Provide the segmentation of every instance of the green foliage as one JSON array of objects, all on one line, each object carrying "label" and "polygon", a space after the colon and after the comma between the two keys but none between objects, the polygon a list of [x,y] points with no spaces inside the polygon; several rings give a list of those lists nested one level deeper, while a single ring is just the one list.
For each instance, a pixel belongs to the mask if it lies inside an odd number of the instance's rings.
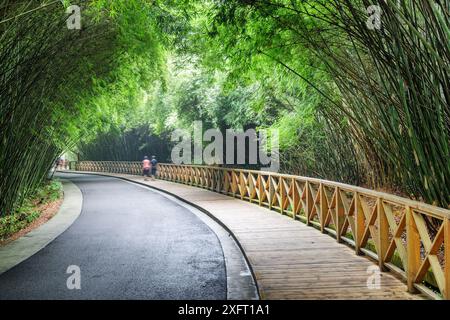
[{"label": "green foliage", "polygon": [[78,147],[79,156],[80,160],[126,161],[138,161],[142,160],[144,156],[148,156],[155,155],[159,161],[165,162],[170,161],[170,143],[168,143],[169,137],[162,133],[158,136],[152,133],[151,129],[144,125],[132,129],[116,128],[105,133],[100,133],[92,140],[87,143],[81,143]]},{"label": "green foliage", "polygon": [[[395,187],[431,203],[447,206],[450,201],[450,132],[449,85],[450,35],[449,0],[411,1],[263,0],[192,1],[186,0],[88,0],[80,1],[83,11],[83,31],[66,30],[62,6],[50,6],[22,15],[30,8],[23,2],[7,1],[0,11],[0,32],[0,113],[0,205],[3,214],[9,213],[42,181],[56,156],[63,150],[78,150],[85,157],[117,159],[137,158],[159,146],[174,128],[190,128],[195,120],[203,121],[204,128],[276,128],[280,129],[282,166],[284,171],[374,187]],[[368,5],[378,4],[382,9],[382,30],[371,30],[366,26]]]},{"label": "green foliage", "polygon": [[62,184],[56,180],[52,180],[42,186],[36,190],[34,192],[30,197],[26,199],[22,205],[14,210],[12,214],[0,218],[0,241],[3,241],[15,233],[27,227],[31,223],[40,217],[41,213],[38,209],[39,205],[50,203],[62,198]]},{"label": "green foliage", "polygon": [[[429,202],[446,206],[450,201],[449,178],[449,91],[449,31],[448,1],[363,1],[295,1],[273,0],[245,1],[232,0],[207,2],[208,17],[200,21],[194,41],[207,35],[204,45],[198,52],[204,59],[206,66],[228,71],[230,83],[246,80],[264,79],[263,83],[276,88],[274,96],[286,103],[279,105],[288,109],[276,123],[294,128],[295,117],[301,130],[305,124],[300,110],[310,104],[304,94],[320,95],[315,104],[318,135],[310,133],[307,144],[301,148],[292,148],[300,168],[304,169],[304,162],[311,163],[313,172],[321,176],[336,177],[343,167],[348,168],[340,180],[373,186],[399,185],[406,192],[411,192]],[[366,8],[374,3],[382,8],[382,30],[371,30],[365,25],[368,18]],[[295,133],[289,135],[287,127],[282,134],[289,138],[287,144],[295,145]],[[294,118],[284,120],[285,114]],[[317,154],[311,150],[322,150]],[[336,165],[326,165],[325,161]],[[285,149],[284,155],[290,155]]]},{"label": "green foliage", "polygon": [[11,214],[14,207],[20,206],[24,199],[39,186],[52,166],[55,159],[63,150],[71,149],[81,141],[88,141],[94,138],[98,132],[105,132],[112,126],[124,122],[125,115],[130,114],[142,97],[142,88],[147,88],[154,79],[164,79],[164,52],[159,21],[161,10],[152,10],[156,5],[144,1],[77,1],[82,8],[82,30],[68,30],[65,20],[67,16],[64,8],[58,1],[29,12],[31,3],[8,1],[0,9],[0,21],[6,21],[0,25],[0,115],[0,215]]}]

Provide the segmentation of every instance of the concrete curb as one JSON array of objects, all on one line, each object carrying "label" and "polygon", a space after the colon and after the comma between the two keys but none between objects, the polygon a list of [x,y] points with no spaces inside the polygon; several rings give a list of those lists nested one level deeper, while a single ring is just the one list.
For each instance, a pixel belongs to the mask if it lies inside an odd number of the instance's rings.
[{"label": "concrete curb", "polygon": [[27,259],[45,247],[73,224],[80,214],[82,207],[82,195],[81,191],[75,184],[68,180],[62,180],[64,193],[64,199],[58,212],[52,219],[18,239],[0,248],[0,275]]}]

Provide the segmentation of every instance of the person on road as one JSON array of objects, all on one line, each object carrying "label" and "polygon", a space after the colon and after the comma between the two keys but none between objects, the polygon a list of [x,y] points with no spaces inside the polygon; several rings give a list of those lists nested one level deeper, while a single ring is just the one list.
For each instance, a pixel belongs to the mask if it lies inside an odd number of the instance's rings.
[{"label": "person on road", "polygon": [[152,156],[151,165],[151,176],[152,180],[155,180],[157,169],[157,167],[158,161],[157,161],[155,156]]},{"label": "person on road", "polygon": [[151,164],[150,159],[149,161],[148,156],[145,156],[143,161],[142,162],[143,168],[143,172],[144,180],[147,181],[150,174]]},{"label": "person on road", "polygon": [[56,170],[62,170],[63,168],[64,163],[64,159],[61,157],[59,157],[56,161]]}]

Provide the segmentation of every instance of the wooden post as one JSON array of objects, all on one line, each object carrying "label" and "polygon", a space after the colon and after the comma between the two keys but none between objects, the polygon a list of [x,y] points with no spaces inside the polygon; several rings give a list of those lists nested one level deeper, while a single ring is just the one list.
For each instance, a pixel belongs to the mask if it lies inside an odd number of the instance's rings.
[{"label": "wooden post", "polygon": [[383,202],[381,198],[378,198],[376,203],[377,207],[378,227],[378,248],[379,252],[378,253],[379,267],[381,271],[388,271],[384,264],[384,260],[386,255],[389,244],[389,226],[387,218],[384,211]]},{"label": "wooden post", "polygon": [[362,238],[364,233],[365,227],[364,220],[365,222],[364,213],[361,204],[360,205],[361,201],[358,191],[354,193],[355,201],[354,217],[355,219],[355,250],[356,254],[360,255],[362,254],[361,250],[361,246]]},{"label": "wooden post", "polygon": [[344,213],[344,209],[342,205],[341,204],[341,191],[339,187],[335,187],[335,216],[336,232],[336,236],[337,242],[342,242],[341,236],[343,223]]},{"label": "wooden post", "polygon": [[223,184],[223,171],[221,169],[217,169],[216,172],[216,180],[217,178],[216,187],[216,191],[217,193],[221,193],[222,192]]},{"label": "wooden post", "polygon": [[444,299],[449,300],[450,300],[450,220],[446,218],[445,218],[443,222],[444,224],[444,252],[445,260],[444,271],[444,275],[445,285],[443,295]]},{"label": "wooden post", "polygon": [[327,198],[325,193],[325,189],[322,183],[320,183],[319,190],[319,206],[320,210],[319,214],[320,228],[322,233],[325,233],[325,226],[326,216],[328,212]]},{"label": "wooden post", "polygon": [[263,179],[260,173],[258,173],[258,195],[259,193],[258,198],[259,198],[258,201],[259,206],[262,206],[263,193],[265,192],[263,188],[263,183],[262,179]]},{"label": "wooden post", "polygon": [[407,243],[406,242],[407,250],[407,261],[406,272],[407,280],[408,292],[413,293],[418,292],[414,285],[414,281],[417,273],[420,266],[420,237],[414,218],[413,214],[409,206],[406,206],[405,211],[406,217],[406,221]]},{"label": "wooden post", "polygon": [[283,206],[285,199],[285,192],[284,183],[284,179],[283,177],[279,177],[278,184],[278,191],[280,195],[279,200],[280,198],[280,202],[279,204],[280,208],[280,212],[283,216],[284,214],[284,204]]},{"label": "wooden post", "polygon": [[297,211],[299,207],[300,200],[300,196],[296,180],[293,177],[292,179],[292,200],[293,198],[292,205],[292,209],[293,217],[294,221],[296,219]]},{"label": "wooden post", "polygon": [[274,193],[273,188],[273,183],[272,176],[270,175],[268,176],[269,190],[269,197],[268,201],[269,203],[269,207],[270,211],[272,209],[273,197]]},{"label": "wooden post", "polygon": [[[246,185],[243,173],[241,172],[239,172],[238,188],[239,192],[239,193],[241,200],[244,200],[244,196],[247,185]],[[239,188],[240,185],[240,190]]]},{"label": "wooden post", "polygon": [[310,188],[310,184],[309,181],[306,181],[305,185],[306,191],[306,203],[307,207],[305,212],[306,216],[306,223],[307,225],[311,225],[311,215],[313,204],[313,200]]}]

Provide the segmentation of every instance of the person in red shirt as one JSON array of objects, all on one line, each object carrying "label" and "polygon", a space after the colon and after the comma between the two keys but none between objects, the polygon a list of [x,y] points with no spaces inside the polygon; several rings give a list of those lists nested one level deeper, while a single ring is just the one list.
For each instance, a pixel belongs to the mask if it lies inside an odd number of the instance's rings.
[{"label": "person in red shirt", "polygon": [[147,181],[150,174],[151,164],[150,159],[149,161],[148,156],[145,156],[143,162],[142,160],[143,170],[144,180]]}]

